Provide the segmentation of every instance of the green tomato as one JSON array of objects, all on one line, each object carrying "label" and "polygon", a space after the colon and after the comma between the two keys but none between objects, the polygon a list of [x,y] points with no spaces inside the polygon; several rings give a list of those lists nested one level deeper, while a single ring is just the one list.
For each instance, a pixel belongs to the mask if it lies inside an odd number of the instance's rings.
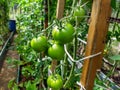
[{"label": "green tomato", "polygon": [[65,44],[71,42],[73,39],[75,30],[74,29],[72,25],[68,23],[67,23],[64,28],[64,29],[60,30],[59,31],[57,27],[55,27],[52,32],[52,35],[54,39],[62,44]]},{"label": "green tomato", "polygon": [[65,53],[64,48],[63,46],[56,43],[54,44],[50,47],[48,49],[48,56],[49,56],[54,59],[60,60],[63,59]]},{"label": "green tomato", "polygon": [[37,38],[33,38],[31,41],[31,47],[36,51],[41,52],[46,50],[47,48],[48,43],[47,42],[47,38],[45,36],[41,36]]},{"label": "green tomato", "polygon": [[58,74],[53,75],[53,74],[49,76],[47,80],[47,85],[54,90],[60,90],[58,89],[62,88],[63,84],[62,77]]},{"label": "green tomato", "polygon": [[76,9],[75,8],[73,16],[78,19],[76,20],[80,22],[84,19],[85,14],[85,10],[81,7],[80,7]]}]

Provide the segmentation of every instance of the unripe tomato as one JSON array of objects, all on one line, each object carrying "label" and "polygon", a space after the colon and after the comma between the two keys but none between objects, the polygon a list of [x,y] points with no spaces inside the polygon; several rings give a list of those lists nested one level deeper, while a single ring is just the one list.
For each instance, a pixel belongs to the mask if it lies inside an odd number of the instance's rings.
[{"label": "unripe tomato", "polygon": [[48,45],[47,40],[47,38],[45,36],[41,36],[37,38],[33,38],[31,41],[31,47],[36,51],[41,52],[46,50],[47,48],[47,43]]},{"label": "unripe tomato", "polygon": [[47,85],[54,90],[60,90],[58,89],[62,88],[63,84],[62,77],[58,74],[53,75],[53,74],[49,76],[47,80]]},{"label": "unripe tomato", "polygon": [[59,60],[63,59],[65,53],[64,48],[63,46],[56,43],[54,44],[50,47],[48,49],[48,54],[51,58]]},{"label": "unripe tomato", "polygon": [[74,31],[75,33],[73,26],[70,24],[68,22],[62,30],[60,30],[56,27],[53,29],[52,34],[52,35],[54,39],[62,44],[64,44],[68,43],[72,41],[74,36]]},{"label": "unripe tomato", "polygon": [[76,20],[80,22],[84,19],[85,14],[85,10],[81,7],[80,7],[76,9],[75,8],[73,16],[78,19]]}]

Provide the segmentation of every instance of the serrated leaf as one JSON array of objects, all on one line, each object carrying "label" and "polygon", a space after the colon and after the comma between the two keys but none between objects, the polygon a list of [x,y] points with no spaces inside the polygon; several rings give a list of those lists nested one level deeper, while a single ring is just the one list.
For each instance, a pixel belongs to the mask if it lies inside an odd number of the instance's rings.
[{"label": "serrated leaf", "polygon": [[26,85],[26,90],[37,90],[36,84],[34,83],[32,84],[29,80]]},{"label": "serrated leaf", "polygon": [[118,60],[119,62],[120,58],[120,55],[115,55],[110,57],[108,57],[112,60]]}]

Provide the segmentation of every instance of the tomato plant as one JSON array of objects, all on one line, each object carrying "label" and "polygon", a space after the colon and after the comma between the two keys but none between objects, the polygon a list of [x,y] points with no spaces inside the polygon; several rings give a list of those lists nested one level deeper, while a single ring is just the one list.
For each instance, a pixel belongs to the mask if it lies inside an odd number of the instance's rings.
[{"label": "tomato plant", "polygon": [[52,33],[53,38],[57,41],[63,44],[71,42],[73,39],[75,30],[74,30],[73,26],[69,23],[67,23],[66,25],[65,23],[64,29],[63,27],[60,31],[56,26],[53,30]]},{"label": "tomato plant", "polygon": [[49,76],[47,80],[47,85],[54,90],[60,90],[58,89],[62,88],[63,84],[62,77],[58,74],[53,75],[53,74]]},{"label": "tomato plant", "polygon": [[63,59],[65,53],[64,48],[62,45],[55,43],[53,45],[49,47],[48,52],[48,54],[51,58],[56,59],[58,60]]},{"label": "tomato plant", "polygon": [[[91,9],[87,7],[91,6],[92,2],[92,0],[76,0],[70,1],[72,0],[66,0],[65,3],[66,3],[64,11],[64,17],[59,21],[62,22],[61,26],[59,25],[56,27],[53,26],[58,24],[55,21],[57,0],[53,2],[52,0],[48,1],[48,23],[49,27],[48,28],[43,30],[43,25],[46,15],[42,15],[44,14],[43,10],[44,10],[43,6],[44,8],[43,2],[45,2],[48,0],[16,0],[13,2],[17,3],[15,2],[17,1],[21,10],[21,12],[19,16],[17,16],[17,24],[18,30],[17,28],[18,35],[16,39],[16,43],[17,49],[22,59],[20,65],[22,65],[21,73],[23,78],[23,81],[21,78],[20,84],[15,84],[14,87],[16,86],[22,88],[22,87],[27,90],[28,89],[38,89],[38,85],[40,85],[40,90],[48,90],[50,86],[53,90],[57,90],[61,88],[67,90],[71,89],[72,90],[77,90],[79,86],[75,83],[80,80],[81,68],[81,62],[77,63],[72,62],[70,57],[65,54],[63,44],[67,44],[66,45],[67,50],[73,59],[75,60],[79,59],[84,56],[85,46],[85,45],[78,41],[77,41],[79,38],[83,40],[87,40],[87,35],[89,24],[84,20],[85,16],[85,10],[90,13]],[[50,66],[52,59],[59,60],[63,59],[64,58],[65,59],[57,63],[55,70],[56,73],[61,73],[61,77],[60,75],[53,74],[49,76],[48,75],[50,69],[51,69],[52,65]],[[118,29],[116,27],[115,30],[110,30],[110,38],[108,39],[112,39],[111,37],[117,36],[117,41],[119,38],[119,26]],[[41,33],[46,35],[46,37],[42,36],[38,37]],[[49,40],[53,39],[54,40],[50,41],[50,46],[48,43],[47,39]],[[81,23],[77,25],[76,21]],[[47,51],[47,55],[45,52],[42,51]],[[25,86],[21,86],[21,84],[23,85]],[[120,25],[115,24],[118,26]],[[25,79],[25,82],[21,82],[24,81]],[[83,7],[78,7],[81,6]],[[70,22],[71,19],[71,24]],[[43,53],[38,53],[41,52]]]},{"label": "tomato plant", "polygon": [[45,36],[41,36],[37,38],[33,38],[31,41],[31,46],[34,50],[39,52],[44,51],[47,49],[47,38]]}]

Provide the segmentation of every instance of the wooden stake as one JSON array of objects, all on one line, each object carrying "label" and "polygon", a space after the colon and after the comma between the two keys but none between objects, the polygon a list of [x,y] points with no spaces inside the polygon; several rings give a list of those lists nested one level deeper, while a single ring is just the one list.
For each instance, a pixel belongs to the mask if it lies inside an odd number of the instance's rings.
[{"label": "wooden stake", "polygon": [[61,19],[63,17],[64,11],[65,0],[58,0],[57,6],[57,10],[56,17],[57,19]]},{"label": "wooden stake", "polygon": [[[56,18],[60,20],[63,16],[64,10],[65,0],[58,0],[57,7],[57,9]],[[51,66],[51,70],[53,73],[55,69],[57,64],[57,60],[53,60]]]},{"label": "wooden stake", "polygon": [[[87,44],[86,49],[85,56],[87,56],[98,53],[98,52],[102,52],[103,53],[104,48],[106,39],[106,36],[108,29],[109,22],[108,22],[111,12],[111,8],[110,6],[111,0],[93,0],[93,3],[91,16],[89,29],[88,34]],[[100,68],[102,63],[102,56],[103,56],[101,53],[101,55],[85,60],[84,64],[81,78],[80,83],[84,86],[86,90],[93,90],[95,75],[96,77],[96,70]]]},{"label": "wooden stake", "polygon": [[44,28],[45,30],[48,26],[48,0],[45,0],[44,3],[45,7],[44,9],[45,19],[44,24]]},{"label": "wooden stake", "polygon": [[55,69],[57,64],[57,60],[53,60],[51,66],[51,70],[53,73]]}]

